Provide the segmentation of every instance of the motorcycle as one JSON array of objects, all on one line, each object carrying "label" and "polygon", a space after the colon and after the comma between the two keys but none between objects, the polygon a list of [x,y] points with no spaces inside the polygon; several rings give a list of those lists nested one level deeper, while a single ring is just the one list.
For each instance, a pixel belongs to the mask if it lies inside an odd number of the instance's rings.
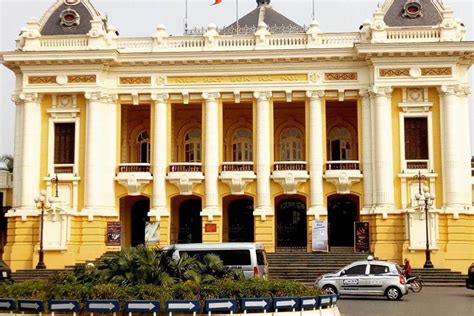
[{"label": "motorcycle", "polygon": [[417,293],[421,292],[422,289],[424,284],[423,279],[422,281],[421,276],[413,276],[406,279],[406,284],[409,285],[408,289],[415,293]]}]

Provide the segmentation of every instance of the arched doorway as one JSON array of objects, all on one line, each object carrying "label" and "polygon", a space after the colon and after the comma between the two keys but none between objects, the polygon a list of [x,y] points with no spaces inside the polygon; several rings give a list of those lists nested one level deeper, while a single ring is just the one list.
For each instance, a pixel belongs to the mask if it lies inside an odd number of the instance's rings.
[{"label": "arched doorway", "polygon": [[149,220],[148,213],[150,210],[150,202],[148,197],[142,196],[127,196],[120,199],[120,214],[122,229],[122,246],[127,247],[140,245],[145,243],[145,228],[146,224]]},{"label": "arched doorway", "polygon": [[334,195],[329,197],[328,198],[328,213],[329,235],[329,243],[330,247],[354,247],[354,223],[358,220],[359,214],[358,210],[359,208],[359,197],[355,195]]},{"label": "arched doorway", "polygon": [[[254,242],[254,218],[253,214],[254,210],[253,199],[248,197],[235,199],[235,197],[231,196],[224,200],[224,205],[227,205],[227,235],[226,237],[228,242]],[[228,200],[234,198],[234,200],[228,202]]]},{"label": "arched doorway", "polygon": [[306,204],[303,199],[293,198],[285,198],[283,199],[277,200],[276,218],[277,222],[277,246],[278,250],[283,250],[286,248],[298,249],[306,251],[307,245],[307,223]]},{"label": "arched doorway", "polygon": [[201,199],[189,199],[182,202],[179,207],[179,216],[178,239],[178,243],[202,243],[202,219],[200,214],[202,209]]}]

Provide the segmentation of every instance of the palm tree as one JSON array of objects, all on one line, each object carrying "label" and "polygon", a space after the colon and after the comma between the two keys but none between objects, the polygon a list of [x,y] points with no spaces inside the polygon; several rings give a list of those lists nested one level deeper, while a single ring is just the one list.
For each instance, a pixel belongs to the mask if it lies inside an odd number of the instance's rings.
[{"label": "palm tree", "polygon": [[[13,156],[11,155],[6,155],[6,154],[0,156],[0,163],[1,161],[4,165],[6,169],[4,169],[10,171],[8,172],[13,172],[13,161],[14,163]],[[0,166],[0,170],[2,168],[1,164]]]}]

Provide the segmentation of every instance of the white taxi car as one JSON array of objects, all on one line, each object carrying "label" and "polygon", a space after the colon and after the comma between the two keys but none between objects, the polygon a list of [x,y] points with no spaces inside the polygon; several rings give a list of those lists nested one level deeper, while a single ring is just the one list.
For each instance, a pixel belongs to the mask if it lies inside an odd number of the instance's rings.
[{"label": "white taxi car", "polygon": [[363,261],[357,261],[350,264],[335,273],[322,275],[316,280],[314,286],[337,295],[374,295],[385,296],[390,300],[398,300],[409,291],[401,268],[398,264],[391,262],[373,260],[373,256],[369,256],[367,260]]}]

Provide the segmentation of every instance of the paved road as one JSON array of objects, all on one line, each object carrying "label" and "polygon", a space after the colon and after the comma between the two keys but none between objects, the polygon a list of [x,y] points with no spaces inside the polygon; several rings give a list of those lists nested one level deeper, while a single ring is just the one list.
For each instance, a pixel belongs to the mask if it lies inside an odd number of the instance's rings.
[{"label": "paved road", "polygon": [[421,293],[416,294],[411,292],[401,300],[392,302],[380,297],[369,298],[365,297],[341,297],[337,304],[342,316],[409,316],[413,315],[418,316],[439,316],[443,315],[452,316],[474,316],[474,291],[459,287],[446,287],[442,288],[438,287],[424,287]]}]

